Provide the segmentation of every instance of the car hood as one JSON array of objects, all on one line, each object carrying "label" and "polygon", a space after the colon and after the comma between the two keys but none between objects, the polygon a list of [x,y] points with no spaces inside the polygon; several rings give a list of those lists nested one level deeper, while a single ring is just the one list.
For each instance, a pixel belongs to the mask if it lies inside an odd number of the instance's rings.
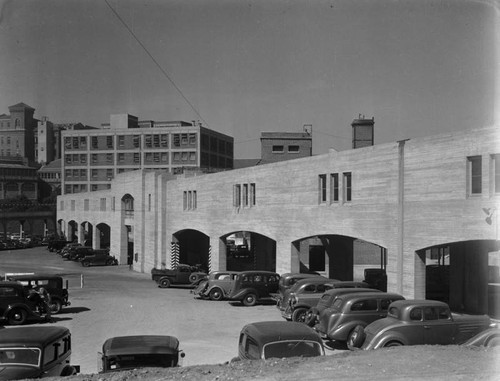
[{"label": "car hood", "polygon": [[17,380],[35,378],[39,375],[39,369],[35,368],[31,366],[25,366],[0,366],[0,381]]}]

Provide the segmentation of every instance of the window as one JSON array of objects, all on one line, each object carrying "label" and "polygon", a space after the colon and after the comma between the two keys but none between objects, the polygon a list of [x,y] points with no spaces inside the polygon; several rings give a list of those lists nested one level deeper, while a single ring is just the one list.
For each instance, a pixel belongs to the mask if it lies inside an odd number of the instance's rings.
[{"label": "window", "polygon": [[133,145],[135,148],[139,148],[140,146],[140,135],[134,135],[133,138]]},{"label": "window", "polygon": [[87,155],[85,154],[81,154],[80,157],[80,161],[82,164],[86,164],[87,162]]},{"label": "window", "polygon": [[494,154],[496,155],[492,155],[492,168],[493,178],[492,182],[493,188],[493,193],[496,194],[500,194],[500,154]]},{"label": "window", "polygon": [[72,155],[65,155],[65,161],[67,164],[71,164],[72,162]]},{"label": "window", "polygon": [[84,211],[89,211],[89,199],[84,199]]},{"label": "window", "polygon": [[140,154],[138,153],[134,153],[134,163],[140,163]]},{"label": "window", "polygon": [[152,136],[150,135],[145,135],[145,143],[144,143],[146,148],[152,148]]},{"label": "window", "polygon": [[153,135],[153,144],[155,148],[159,148],[160,146],[160,136],[158,135]]},{"label": "window", "polygon": [[352,179],[352,175],[350,172],[347,172],[343,173],[343,187],[344,195],[343,193],[344,198],[344,202],[350,202],[352,199],[352,185],[351,183]]},{"label": "window", "polygon": [[91,177],[93,178],[97,178],[98,174],[98,170],[96,169],[91,169]]},{"label": "window", "polygon": [[100,198],[100,211],[106,211],[106,198]]},{"label": "window", "polygon": [[180,147],[180,134],[174,134],[173,139],[174,139],[173,142],[174,147]]},{"label": "window", "polygon": [[96,154],[92,154],[91,157],[91,161],[93,164],[97,163],[98,159],[98,155]]},{"label": "window", "polygon": [[326,174],[322,174],[320,175],[319,176],[319,202],[321,203],[325,203],[327,199],[327,189],[326,178]]},{"label": "window", "polygon": [[284,146],[282,145],[273,145],[272,148],[272,152],[275,153],[283,153],[284,151]]},{"label": "window", "polygon": [[161,141],[161,147],[168,147],[168,135],[166,134],[162,134],[160,139]]},{"label": "window", "polygon": [[161,155],[161,161],[164,163],[168,163],[168,153],[164,152],[162,152]]},{"label": "window", "polygon": [[233,205],[236,207],[240,207],[241,205],[241,185],[237,184],[238,185],[234,185],[233,194]]},{"label": "window", "polygon": [[377,304],[377,300],[373,299],[369,299],[367,300],[363,300],[352,304],[351,309],[351,311],[376,311],[378,308]]},{"label": "window", "polygon": [[468,163],[468,183],[469,181],[468,191],[469,195],[476,195],[482,193],[482,160],[481,156],[467,157]]},{"label": "window", "polygon": [[300,151],[300,147],[297,145],[292,145],[288,146],[288,152],[291,153],[299,153]]},{"label": "window", "polygon": [[113,148],[113,136],[109,135],[107,136],[106,137],[106,142],[107,148]]},{"label": "window", "polygon": [[96,136],[92,136],[91,139],[91,146],[93,149],[97,149],[98,147],[98,137]]},{"label": "window", "polygon": [[80,137],[80,147],[84,149],[86,148],[87,144],[87,138],[85,137]]},{"label": "window", "polygon": [[123,161],[124,163],[125,158],[125,154],[123,153],[118,153],[118,162],[122,163]]},{"label": "window", "polygon": [[197,208],[197,191],[193,191],[192,194],[192,208],[195,209]]},{"label": "window", "polygon": [[113,163],[113,154],[111,153],[107,153],[106,156],[106,162],[109,163]]},{"label": "window", "polygon": [[189,133],[189,144],[191,145],[195,145],[196,143],[196,135],[195,133],[191,133],[190,135]]},{"label": "window", "polygon": [[249,199],[248,184],[243,184],[243,206],[245,207],[249,205]]},{"label": "window", "polygon": [[188,206],[188,200],[187,191],[184,191],[183,194],[183,210],[187,210]]},{"label": "window", "polygon": [[422,309],[420,308],[414,308],[410,313],[410,319],[416,321],[418,321],[422,320]]},{"label": "window", "polygon": [[123,135],[119,135],[118,138],[118,143],[119,147],[124,147],[125,145],[125,136]]},{"label": "window", "polygon": [[113,169],[107,169],[106,172],[106,176],[108,181],[112,180],[114,176]]},{"label": "window", "polygon": [[160,154],[159,152],[155,152],[153,155],[153,161],[155,162],[159,162],[160,160]]},{"label": "window", "polygon": [[331,201],[334,202],[338,202],[339,200],[339,177],[337,173],[333,174],[331,174],[331,193],[332,191],[331,197]]},{"label": "window", "polygon": [[251,183],[250,186],[250,204],[253,205],[251,206],[256,205],[256,185],[255,183]]},{"label": "window", "polygon": [[79,138],[77,137],[73,137],[72,142],[72,148],[77,149],[79,148]]}]

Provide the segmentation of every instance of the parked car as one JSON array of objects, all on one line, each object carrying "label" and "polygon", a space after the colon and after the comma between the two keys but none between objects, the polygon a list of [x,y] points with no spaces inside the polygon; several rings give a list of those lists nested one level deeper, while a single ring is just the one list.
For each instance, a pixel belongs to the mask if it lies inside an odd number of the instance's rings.
[{"label": "parked car", "polygon": [[183,358],[185,355],[183,351],[179,350],[179,342],[176,337],[163,335],[137,335],[135,336],[125,336],[109,338],[104,343],[102,349],[102,353],[98,353],[98,369],[99,373],[105,373],[147,367],[175,367],[179,365],[179,357]]},{"label": "parked car", "polygon": [[280,278],[279,274],[268,271],[253,271],[244,271],[237,275],[227,299],[231,301],[239,301],[246,306],[253,306],[260,302],[273,300],[271,293],[272,294],[277,292],[279,287],[278,283]]},{"label": "parked car", "polygon": [[93,254],[94,250],[91,246],[74,246],[72,247],[71,247],[64,253],[62,255],[63,258],[74,261],[78,261],[85,256]]},{"label": "parked car", "polygon": [[364,278],[363,282],[369,284],[369,287],[377,289],[386,292],[387,290],[387,277],[385,269],[377,268],[368,268],[364,270]]},{"label": "parked car", "polygon": [[316,278],[309,278],[298,281],[293,287],[289,289],[279,308],[283,319],[304,322],[309,309],[316,306],[322,295],[327,291],[333,289],[346,289],[351,290],[354,288],[368,288],[367,284],[363,282],[330,280],[322,281]]},{"label": "parked car", "polygon": [[328,290],[321,295],[316,305],[312,307],[307,311],[305,316],[304,321],[308,326],[313,327],[318,323],[319,316],[322,311],[328,308],[330,308],[336,299],[338,297],[345,294],[359,293],[374,292],[378,292],[380,291],[375,289],[369,288],[333,288],[335,289]]},{"label": "parked car", "polygon": [[[394,302],[390,305],[387,317],[373,322],[364,328],[359,327],[355,335],[350,338],[352,347],[360,347],[365,350],[377,349],[384,347],[407,345],[434,345],[463,344],[482,332],[488,330],[493,324],[490,318],[486,315],[452,314],[449,307],[445,302],[430,300],[400,300]],[[494,335],[496,341],[498,344],[498,336]]]},{"label": "parked car", "polygon": [[469,346],[474,346],[495,347],[500,346],[500,330],[497,326],[485,330],[481,332],[475,336],[464,343],[464,345]]},{"label": "parked car", "polygon": [[14,327],[7,329],[3,329],[0,338],[0,381],[41,378],[68,376],[77,374],[80,370],[80,366],[70,365],[71,359],[71,333],[66,327],[50,326],[48,327]]},{"label": "parked car", "polygon": [[69,306],[70,304],[68,290],[64,285],[63,278],[59,276],[47,274],[34,274],[30,275],[12,275],[8,276],[9,280],[20,282],[27,290],[36,289],[43,286],[50,296],[50,300],[49,304],[52,314],[56,314],[60,312],[63,306]]},{"label": "parked car", "polygon": [[208,298],[215,301],[218,301],[226,298],[235,280],[236,276],[240,272],[232,271],[214,271],[209,274],[208,279],[202,281],[195,290],[192,291],[194,295],[203,298]]},{"label": "parked car", "polygon": [[62,250],[65,246],[71,243],[70,241],[64,240],[57,239],[53,240],[49,240],[47,243],[47,249],[51,252]]},{"label": "parked car", "polygon": [[346,342],[349,347],[352,343],[352,337],[356,335],[355,328],[359,326],[364,327],[373,322],[386,316],[388,311],[389,305],[396,300],[403,300],[404,296],[394,293],[378,292],[346,294],[337,297],[330,308],[324,309],[319,315],[318,322],[314,328],[324,339]]},{"label": "parked car", "polygon": [[245,325],[241,331],[239,338],[238,351],[238,359],[249,359],[253,360],[274,358],[295,357],[312,357],[325,355],[325,353],[322,341],[318,334],[311,328],[301,323],[277,321],[266,321],[264,322],[258,322]]},{"label": "parked car", "polygon": [[[285,291],[294,285],[298,281],[302,279],[313,277],[320,277],[319,273],[286,273],[281,275],[279,282],[279,286],[278,291],[279,293],[278,298],[284,296]],[[329,279],[324,277],[322,278]]]},{"label": "parked car", "polygon": [[118,263],[117,259],[113,256],[109,255],[109,250],[105,249],[92,250],[89,255],[79,258],[80,263],[85,267],[88,267],[94,265],[104,265],[108,266],[113,265],[117,265]]},{"label": "parked car", "polygon": [[0,281],[0,320],[6,321],[9,325],[21,325],[31,319],[43,320],[50,319],[51,314],[50,309],[45,300],[37,293],[29,293],[21,283],[13,281]]},{"label": "parked car", "polygon": [[201,281],[207,278],[206,272],[202,271],[199,266],[195,266],[184,264],[180,264],[174,269],[156,269],[154,268],[151,270],[152,278],[158,285],[161,288],[167,288],[174,284],[185,284],[195,286]]}]

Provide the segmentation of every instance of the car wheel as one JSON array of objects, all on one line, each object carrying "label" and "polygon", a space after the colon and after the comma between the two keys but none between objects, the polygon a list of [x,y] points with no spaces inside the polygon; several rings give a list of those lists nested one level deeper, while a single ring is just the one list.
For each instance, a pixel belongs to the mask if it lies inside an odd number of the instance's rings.
[{"label": "car wheel", "polygon": [[308,309],[305,316],[305,324],[311,327],[313,327],[316,325],[317,315],[315,310],[313,309]]},{"label": "car wheel", "polygon": [[210,291],[209,296],[209,298],[214,301],[219,301],[223,299],[223,293],[221,289],[219,288],[214,288]]},{"label": "car wheel", "polygon": [[82,261],[82,266],[87,267],[91,266],[89,265],[91,264],[87,261]]},{"label": "car wheel", "polygon": [[113,265],[113,261],[114,262],[112,259],[108,259],[106,262],[107,267],[108,266]]},{"label": "car wheel", "polygon": [[51,313],[56,314],[60,312],[62,308],[62,304],[60,300],[52,300],[50,304],[50,307]]},{"label": "car wheel", "polygon": [[353,350],[361,347],[366,337],[363,326],[359,325],[358,325],[348,334],[347,341],[347,345],[348,349]]},{"label": "car wheel", "polygon": [[8,323],[11,325],[21,325],[25,323],[27,319],[27,312],[24,310],[20,308],[15,308],[9,313],[8,318]]},{"label": "car wheel", "polygon": [[401,346],[404,345],[400,342],[396,341],[391,341],[384,345],[384,347],[390,347]]},{"label": "car wheel", "polygon": [[292,316],[292,321],[305,323],[306,313],[307,315],[307,309],[303,308],[298,308],[294,310]]},{"label": "car wheel", "polygon": [[191,274],[189,277],[189,281],[192,283],[194,283],[198,281],[199,279],[198,275],[194,274]]},{"label": "car wheel", "polygon": [[485,347],[496,347],[500,346],[500,336],[496,335],[492,337],[488,339],[489,340],[485,343]]},{"label": "car wheel", "polygon": [[257,296],[251,292],[244,297],[242,301],[243,305],[248,306],[254,306],[257,302]]},{"label": "car wheel", "polygon": [[160,279],[159,283],[159,287],[162,288],[169,288],[171,284],[170,280],[167,278],[162,278],[164,279]]}]

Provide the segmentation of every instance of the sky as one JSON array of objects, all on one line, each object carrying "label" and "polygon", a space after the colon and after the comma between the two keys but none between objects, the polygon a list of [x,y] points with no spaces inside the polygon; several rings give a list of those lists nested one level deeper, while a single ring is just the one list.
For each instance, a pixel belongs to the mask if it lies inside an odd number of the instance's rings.
[{"label": "sky", "polygon": [[0,113],[9,113],[8,106],[23,102],[34,108],[36,119],[46,115],[53,123],[79,122],[96,127],[109,122],[111,114],[132,114],[143,120],[195,120],[212,129],[235,138],[235,158],[259,158],[261,132],[302,132],[304,125],[312,125],[313,154],[324,154],[331,148],[343,151],[352,147],[352,121],[362,115],[375,120],[375,144],[439,134],[497,124],[500,118],[498,107],[500,81],[498,77],[500,16],[497,1],[432,0],[43,0],[0,0]]}]

